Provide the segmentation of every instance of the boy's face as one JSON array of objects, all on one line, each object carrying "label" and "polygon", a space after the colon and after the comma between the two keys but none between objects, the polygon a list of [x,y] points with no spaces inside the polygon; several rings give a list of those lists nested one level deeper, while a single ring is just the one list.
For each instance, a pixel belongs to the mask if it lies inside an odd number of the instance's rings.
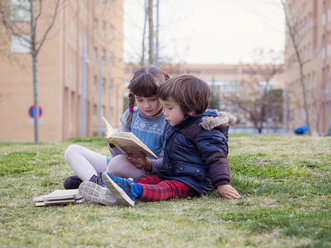
[{"label": "boy's face", "polygon": [[185,116],[179,104],[171,97],[166,100],[165,101],[161,100],[160,101],[164,108],[164,114],[166,119],[172,127],[178,124],[183,120]]}]

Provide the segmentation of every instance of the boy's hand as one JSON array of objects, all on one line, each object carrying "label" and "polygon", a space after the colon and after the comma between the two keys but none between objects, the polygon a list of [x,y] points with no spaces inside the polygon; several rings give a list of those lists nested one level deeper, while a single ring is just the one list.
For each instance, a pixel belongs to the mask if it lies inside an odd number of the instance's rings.
[{"label": "boy's hand", "polygon": [[128,154],[127,158],[135,167],[139,169],[143,169],[152,170],[152,165],[151,161],[147,158],[146,157],[143,153],[139,154],[133,154],[135,155]]},{"label": "boy's hand", "polygon": [[236,189],[234,189],[231,185],[227,184],[223,185],[219,185],[217,188],[217,190],[221,197],[228,199],[237,199],[241,197],[239,193],[238,193]]}]

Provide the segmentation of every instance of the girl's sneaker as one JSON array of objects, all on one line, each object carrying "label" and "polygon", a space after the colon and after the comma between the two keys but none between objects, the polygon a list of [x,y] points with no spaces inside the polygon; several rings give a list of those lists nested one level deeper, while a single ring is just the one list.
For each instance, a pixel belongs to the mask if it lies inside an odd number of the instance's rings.
[{"label": "girl's sneaker", "polygon": [[86,201],[103,204],[104,205],[111,206],[118,205],[116,198],[114,196],[109,189],[104,186],[98,184],[90,181],[85,181],[80,184],[79,188],[79,192],[83,197]]},{"label": "girl's sneaker", "polygon": [[128,206],[134,206],[136,197],[136,195],[133,191],[132,186],[132,179],[123,178],[117,177],[109,172],[103,172],[102,177],[103,181],[107,187],[113,194],[117,200],[119,204],[125,205]]}]

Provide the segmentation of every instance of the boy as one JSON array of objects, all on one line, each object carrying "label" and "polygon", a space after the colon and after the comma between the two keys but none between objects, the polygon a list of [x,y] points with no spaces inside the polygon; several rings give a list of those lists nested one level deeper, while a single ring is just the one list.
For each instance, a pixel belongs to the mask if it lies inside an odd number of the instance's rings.
[{"label": "boy", "polygon": [[135,200],[138,199],[142,201],[159,201],[177,197],[182,198],[198,195],[207,194],[216,189],[222,198],[235,199],[240,198],[239,194],[230,184],[230,176],[227,158],[228,148],[227,142],[228,138],[227,134],[229,125],[233,124],[234,118],[230,115],[226,113],[219,113],[216,111],[206,111],[210,97],[210,90],[207,84],[203,81],[193,76],[187,75],[183,75],[169,80],[159,88],[157,94],[165,110],[164,114],[166,119],[173,128],[168,133],[164,145],[164,150],[163,165],[157,175],[144,175],[134,180],[117,177],[108,172],[102,174],[103,180],[109,190],[113,193],[119,204],[130,206],[134,206]]}]

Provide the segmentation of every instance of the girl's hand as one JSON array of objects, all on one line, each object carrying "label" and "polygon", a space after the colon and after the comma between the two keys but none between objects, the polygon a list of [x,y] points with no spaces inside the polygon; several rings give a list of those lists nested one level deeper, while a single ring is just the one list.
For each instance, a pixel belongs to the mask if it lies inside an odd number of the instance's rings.
[{"label": "girl's hand", "polygon": [[146,157],[143,153],[139,154],[128,154],[127,158],[136,168],[141,169],[152,170],[152,161],[147,158]]},{"label": "girl's hand", "polygon": [[241,197],[237,190],[233,188],[230,184],[227,184],[223,185],[219,185],[217,188],[218,193],[219,193],[222,198],[231,199],[237,199]]}]

